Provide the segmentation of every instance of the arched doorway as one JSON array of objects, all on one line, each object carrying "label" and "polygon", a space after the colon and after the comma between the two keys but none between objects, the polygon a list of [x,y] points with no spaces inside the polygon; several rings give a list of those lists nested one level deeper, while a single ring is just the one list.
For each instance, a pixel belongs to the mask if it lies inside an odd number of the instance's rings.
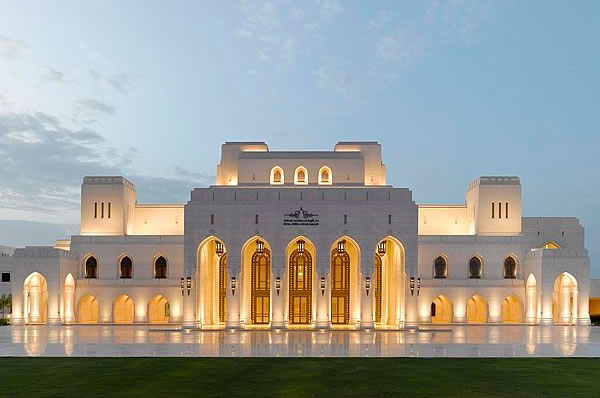
[{"label": "arched doorway", "polygon": [[74,309],[75,291],[75,282],[73,277],[70,273],[65,277],[64,288],[64,323],[72,323],[75,319]]},{"label": "arched doorway", "polygon": [[536,285],[537,285],[536,279],[534,275],[530,274],[527,279],[526,284],[526,295],[527,307],[526,312],[527,322],[533,323],[537,321],[537,289]]},{"label": "arched doorway", "polygon": [[211,236],[203,241],[198,247],[197,256],[197,273],[196,277],[198,289],[197,300],[197,318],[202,326],[207,326],[218,325],[226,321],[227,269],[227,264],[228,258],[225,246],[217,237]]},{"label": "arched doorway", "polygon": [[290,324],[311,324],[312,320],[312,308],[313,302],[312,298],[313,290],[313,260],[314,246],[302,238],[298,238],[296,241],[288,246],[288,252],[291,251],[288,258],[288,320]]},{"label": "arched doorway", "polygon": [[443,295],[439,295],[432,301],[431,306],[431,317],[432,323],[451,323],[453,315],[453,306],[451,302],[447,297]]},{"label": "arched doorway", "polygon": [[148,323],[168,323],[170,316],[170,305],[167,299],[162,295],[158,294],[151,299],[148,305]]},{"label": "arched doorway", "polygon": [[468,300],[467,305],[467,323],[486,323],[488,315],[488,309],[487,302],[479,295],[474,295]]},{"label": "arched doorway", "polygon": [[520,323],[522,320],[522,307],[520,299],[514,295],[510,295],[504,299],[502,305],[501,309],[502,315],[502,323]]},{"label": "arched doorway", "polygon": [[405,257],[404,247],[398,240],[390,236],[388,236],[377,243],[374,255],[374,321],[382,325],[398,326],[404,319],[404,283],[405,277],[404,273]]},{"label": "arched doorway", "polygon": [[88,324],[99,323],[99,304],[95,296],[87,294],[80,298],[78,305],[78,322],[81,323]]},{"label": "arched doorway", "polygon": [[133,323],[134,319],[134,303],[132,299],[128,295],[122,294],[115,299],[113,305],[113,322],[115,323],[122,324]]},{"label": "arched doorway", "polygon": [[[264,247],[264,243],[260,241],[256,243],[257,248],[252,256],[251,265],[251,319],[253,324],[268,324],[270,320],[270,283],[271,265],[270,250]],[[262,244],[262,249],[260,248]]]},{"label": "arched doorway", "polygon": [[578,283],[574,276],[567,272],[564,272],[557,277],[554,284],[553,299],[553,314],[554,322],[558,324],[574,324],[577,318],[578,292]]},{"label": "arched doorway", "polygon": [[331,321],[333,325],[344,325],[359,321],[360,315],[360,296],[358,286],[360,278],[359,264],[360,252],[358,245],[353,240],[348,237],[342,237],[334,243],[331,251],[330,274],[331,316]]},{"label": "arched doorway", "polygon": [[45,324],[47,320],[48,306],[48,298],[47,281],[40,273],[34,272],[27,277],[24,282],[24,317],[27,324]]}]

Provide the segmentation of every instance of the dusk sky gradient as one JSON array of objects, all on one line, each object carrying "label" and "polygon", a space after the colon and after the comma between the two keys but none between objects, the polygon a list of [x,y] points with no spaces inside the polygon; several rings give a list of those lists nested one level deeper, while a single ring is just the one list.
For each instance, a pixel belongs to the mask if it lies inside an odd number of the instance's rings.
[{"label": "dusk sky gradient", "polygon": [[586,246],[590,253],[593,277],[600,277],[600,184],[598,158],[600,147],[600,1],[335,1],[0,1],[0,218],[78,224],[79,220],[79,188],[84,174],[121,174],[133,180],[140,202],[187,202],[191,188],[213,183],[223,141],[264,140],[272,150],[331,150],[337,141],[372,140],[381,142],[390,185],[411,188],[416,203],[463,203],[467,184],[479,175],[519,175],[523,186],[524,216],[577,216],[586,229]]}]

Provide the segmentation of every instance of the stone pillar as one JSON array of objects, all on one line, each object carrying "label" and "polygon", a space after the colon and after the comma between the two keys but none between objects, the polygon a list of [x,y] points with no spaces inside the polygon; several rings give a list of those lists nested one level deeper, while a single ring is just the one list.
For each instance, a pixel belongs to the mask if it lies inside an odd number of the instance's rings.
[{"label": "stone pillar", "polygon": [[533,285],[526,288],[526,322],[531,324],[535,324],[537,320],[537,307],[536,302],[537,296],[536,289]]},{"label": "stone pillar", "polygon": [[48,324],[53,325],[60,325],[61,323],[60,310],[59,312],[60,304],[60,290],[57,286],[56,289],[52,289],[52,292],[48,291],[48,304],[47,308],[48,312],[47,314],[48,318]]},{"label": "stone pillar", "polygon": [[[271,281],[272,313],[271,327],[276,329],[280,329],[285,327],[285,299],[286,295],[285,293],[287,284],[280,275],[281,275],[281,271],[273,273],[273,280]],[[276,284],[277,277],[281,278],[280,281],[280,289],[279,294],[277,293]]]},{"label": "stone pillar", "polygon": [[[227,316],[226,323],[226,329],[238,329],[241,327],[240,318],[240,299],[242,292],[241,283],[242,285],[241,277],[239,273],[228,273],[229,280],[226,283],[226,289],[227,295],[226,299],[227,307],[226,312]],[[235,276],[236,280],[236,287],[235,294],[231,287],[232,276]]]},{"label": "stone pillar", "polygon": [[371,285],[369,290],[369,294],[367,296],[366,287],[366,276],[361,278],[360,288],[361,296],[361,310],[360,329],[372,329],[375,327],[374,318],[374,303],[373,298],[374,294],[374,290],[373,275],[369,276],[371,281]]},{"label": "stone pillar", "polygon": [[74,305],[74,294],[75,294],[73,286],[65,286],[64,301],[64,324],[70,324],[75,322]]}]

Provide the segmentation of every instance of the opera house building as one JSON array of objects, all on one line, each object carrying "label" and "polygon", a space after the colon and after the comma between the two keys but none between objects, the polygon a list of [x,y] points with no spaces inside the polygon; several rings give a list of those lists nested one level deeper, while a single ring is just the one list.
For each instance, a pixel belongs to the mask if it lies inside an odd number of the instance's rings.
[{"label": "opera house building", "polygon": [[464,203],[449,205],[417,204],[410,189],[388,186],[380,144],[373,142],[339,142],[332,151],[271,151],[264,142],[228,142],[223,145],[214,186],[193,189],[186,204],[138,204],[134,183],[121,176],[84,176],[81,188],[81,227],[79,235],[57,241],[54,247],[29,246],[0,257],[0,271],[9,275],[5,284],[12,299],[12,324],[173,324],[188,328],[407,329],[426,324],[516,323],[539,324],[590,324],[590,304],[599,306],[600,285],[590,280],[590,260],[584,242],[584,228],[575,217],[525,217],[522,213],[522,191],[518,176],[481,176],[467,185]]}]

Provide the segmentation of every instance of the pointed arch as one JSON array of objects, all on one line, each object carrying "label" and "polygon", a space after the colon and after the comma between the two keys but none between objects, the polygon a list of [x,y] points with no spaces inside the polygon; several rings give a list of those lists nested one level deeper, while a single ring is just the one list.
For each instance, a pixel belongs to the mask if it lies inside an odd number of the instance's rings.
[{"label": "pointed arch", "polygon": [[333,175],[331,170],[330,167],[326,166],[322,166],[319,171],[318,176],[318,181],[319,185],[332,185],[333,179]]},{"label": "pointed arch", "polygon": [[578,283],[575,277],[568,272],[563,272],[555,278],[553,294],[553,314],[554,322],[558,324],[574,324],[577,318],[578,298]]},{"label": "pointed arch", "polygon": [[538,311],[537,308],[537,282],[535,277],[533,273],[530,273],[526,281],[526,300],[527,304],[526,313],[527,322],[531,323],[535,323],[537,320]]},{"label": "pointed arch", "polygon": [[447,296],[443,295],[439,295],[435,298],[434,298],[431,304],[431,317],[432,323],[441,323],[445,324],[452,323],[453,317],[453,305]]},{"label": "pointed arch", "polygon": [[553,241],[548,241],[541,247],[544,249],[556,250],[561,249],[561,246],[555,242]]},{"label": "pointed arch", "polygon": [[480,295],[476,294],[469,299],[467,303],[467,323],[486,323],[488,319],[488,305],[485,299]]},{"label": "pointed arch", "polygon": [[133,260],[131,256],[127,254],[122,254],[119,258],[118,264],[119,276],[122,279],[131,279],[133,276]]},{"label": "pointed arch", "polygon": [[518,323],[522,322],[523,313],[521,300],[515,295],[509,295],[503,300],[501,310],[503,323]]},{"label": "pointed arch", "polygon": [[166,297],[161,294],[157,294],[149,301],[148,306],[148,322],[151,323],[163,323],[161,324],[169,323],[170,315],[170,306],[169,302]]},{"label": "pointed arch", "polygon": [[47,322],[48,306],[48,290],[46,278],[39,272],[32,272],[24,281],[24,286],[23,290],[24,298],[24,316],[26,324],[44,324]]},{"label": "pointed arch", "polygon": [[64,300],[63,304],[64,306],[64,323],[72,323],[75,319],[74,309],[75,291],[75,280],[72,274],[69,272],[65,278],[64,285],[64,289],[63,296]]},{"label": "pointed arch", "polygon": [[247,240],[242,246],[242,293],[241,297],[242,305],[240,314],[242,319],[246,325],[269,325],[271,318],[271,304],[272,300],[271,283],[272,279],[271,258],[271,247],[268,241],[259,235],[255,235]]},{"label": "pointed arch", "polygon": [[134,322],[134,316],[135,312],[133,299],[129,296],[125,294],[121,294],[114,300],[113,305],[113,323],[122,324],[128,324]]},{"label": "pointed arch", "polygon": [[[399,326],[404,320],[405,296],[404,292],[405,284],[405,249],[403,243],[398,239],[391,235],[387,235],[378,241],[375,247],[375,264],[374,281],[375,285],[374,306],[375,319],[379,319],[380,325]],[[380,301],[380,314],[378,311],[378,301]],[[386,254],[380,255],[381,254],[384,250]],[[379,259],[381,262],[379,269]]]},{"label": "pointed arch", "polygon": [[483,276],[483,268],[484,262],[482,256],[478,254],[475,254],[470,257],[468,264],[468,275],[470,279],[481,279]]},{"label": "pointed arch", "polygon": [[96,297],[90,294],[86,294],[79,299],[77,311],[77,319],[78,323],[88,324],[99,323],[99,305],[98,301]]},{"label": "pointed arch", "polygon": [[445,254],[441,253],[434,258],[433,265],[433,277],[436,279],[443,279],[447,278],[448,270],[448,258]]},{"label": "pointed arch", "polygon": [[198,246],[196,253],[196,272],[195,277],[197,289],[196,302],[196,318],[201,325],[206,326],[219,325],[225,321],[227,285],[227,249],[222,239],[214,235],[205,238]]},{"label": "pointed arch", "polygon": [[270,184],[273,185],[283,185],[285,181],[284,173],[283,169],[279,166],[275,166],[271,169],[270,176]]},{"label": "pointed arch", "polygon": [[153,261],[153,274],[155,279],[166,279],[168,274],[168,262],[167,258],[163,255],[159,253],[154,256]]},{"label": "pointed arch", "polygon": [[503,266],[503,275],[505,279],[515,279],[517,275],[517,259],[515,255],[514,254],[510,254],[504,259]]},{"label": "pointed arch", "polygon": [[294,174],[294,184],[297,185],[308,185],[309,179],[308,173],[307,169],[303,166],[298,166],[295,171]]},{"label": "pointed arch", "polygon": [[96,256],[92,254],[87,254],[89,255],[84,256],[83,266],[84,276],[87,279],[94,279],[98,277],[98,261]]},{"label": "pointed arch", "polygon": [[281,282],[285,285],[285,296],[287,301],[286,318],[290,325],[309,325],[316,320],[315,315],[317,298],[315,285],[316,277],[316,269],[315,265],[316,253],[316,248],[313,242],[307,237],[303,235],[299,235],[290,240],[286,248],[286,269],[284,277]]},{"label": "pointed arch", "polygon": [[330,262],[329,287],[331,312],[330,310],[332,324],[337,325],[343,325],[357,322],[360,318],[360,269],[361,249],[357,242],[351,237],[344,235],[333,242],[330,248]]}]

